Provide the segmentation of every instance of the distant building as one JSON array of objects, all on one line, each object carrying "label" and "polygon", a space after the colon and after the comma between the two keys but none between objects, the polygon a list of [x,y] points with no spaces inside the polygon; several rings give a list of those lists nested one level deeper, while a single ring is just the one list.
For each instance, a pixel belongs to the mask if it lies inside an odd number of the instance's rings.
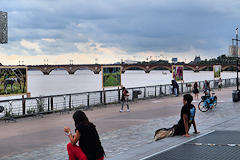
[{"label": "distant building", "polygon": [[194,61],[194,63],[198,63],[202,61],[201,60],[200,56],[195,56]]},{"label": "distant building", "polygon": [[178,58],[172,58],[172,63],[176,64],[178,62]]},{"label": "distant building", "polygon": [[201,60],[200,56],[195,56],[194,60],[189,63],[190,64],[196,64],[201,62]]},{"label": "distant building", "polygon": [[129,64],[136,64],[140,61],[129,60],[125,60],[124,63]]}]

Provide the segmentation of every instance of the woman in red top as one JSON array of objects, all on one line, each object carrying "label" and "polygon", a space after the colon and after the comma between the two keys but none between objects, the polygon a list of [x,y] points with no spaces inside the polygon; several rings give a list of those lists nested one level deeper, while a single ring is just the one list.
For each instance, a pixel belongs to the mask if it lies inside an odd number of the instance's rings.
[{"label": "woman in red top", "polygon": [[[69,160],[103,160],[105,155],[104,150],[101,144],[98,133],[94,124],[90,122],[84,112],[83,112],[79,110],[74,113],[73,117],[75,124],[76,129],[75,130],[75,135],[73,135],[68,127],[64,127],[64,130],[65,134],[69,137],[70,143],[68,143],[67,148],[68,153],[69,157]],[[77,142],[79,142],[78,146]]]}]

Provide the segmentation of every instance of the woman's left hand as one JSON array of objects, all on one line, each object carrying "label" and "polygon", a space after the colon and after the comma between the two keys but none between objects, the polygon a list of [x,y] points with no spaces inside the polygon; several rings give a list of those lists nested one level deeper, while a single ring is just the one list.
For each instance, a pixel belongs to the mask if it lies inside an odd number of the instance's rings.
[{"label": "woman's left hand", "polygon": [[69,133],[70,132],[70,128],[68,127],[64,127],[64,132]]}]

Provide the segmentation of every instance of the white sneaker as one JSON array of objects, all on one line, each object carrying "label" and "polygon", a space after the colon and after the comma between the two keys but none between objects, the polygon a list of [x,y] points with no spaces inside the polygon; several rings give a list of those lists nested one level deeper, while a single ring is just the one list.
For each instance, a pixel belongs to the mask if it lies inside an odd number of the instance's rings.
[{"label": "white sneaker", "polygon": [[130,112],[130,109],[127,109],[127,112]]},{"label": "white sneaker", "polygon": [[121,110],[120,108],[120,112],[123,112],[122,108]]}]

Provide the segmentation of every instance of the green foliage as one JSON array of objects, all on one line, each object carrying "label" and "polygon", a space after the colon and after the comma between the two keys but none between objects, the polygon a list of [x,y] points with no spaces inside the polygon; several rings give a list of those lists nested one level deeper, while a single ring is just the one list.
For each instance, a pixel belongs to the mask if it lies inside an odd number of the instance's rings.
[{"label": "green foliage", "polygon": [[6,117],[10,117],[11,116],[11,112],[6,109],[4,117],[5,116]]},{"label": "green foliage", "polygon": [[105,87],[116,86],[120,86],[121,84],[121,75],[120,71],[116,71],[118,72],[110,73],[104,73],[103,78],[103,86]]},{"label": "green foliage", "polygon": [[40,97],[37,101],[37,106],[38,112],[44,112],[44,99]]},{"label": "green foliage", "polygon": [[34,114],[35,113],[35,109],[34,108],[30,108],[27,110],[27,114]]},{"label": "green foliage", "polygon": [[116,75],[109,75],[104,82],[104,86],[119,86],[120,84],[120,79],[119,81]]}]

